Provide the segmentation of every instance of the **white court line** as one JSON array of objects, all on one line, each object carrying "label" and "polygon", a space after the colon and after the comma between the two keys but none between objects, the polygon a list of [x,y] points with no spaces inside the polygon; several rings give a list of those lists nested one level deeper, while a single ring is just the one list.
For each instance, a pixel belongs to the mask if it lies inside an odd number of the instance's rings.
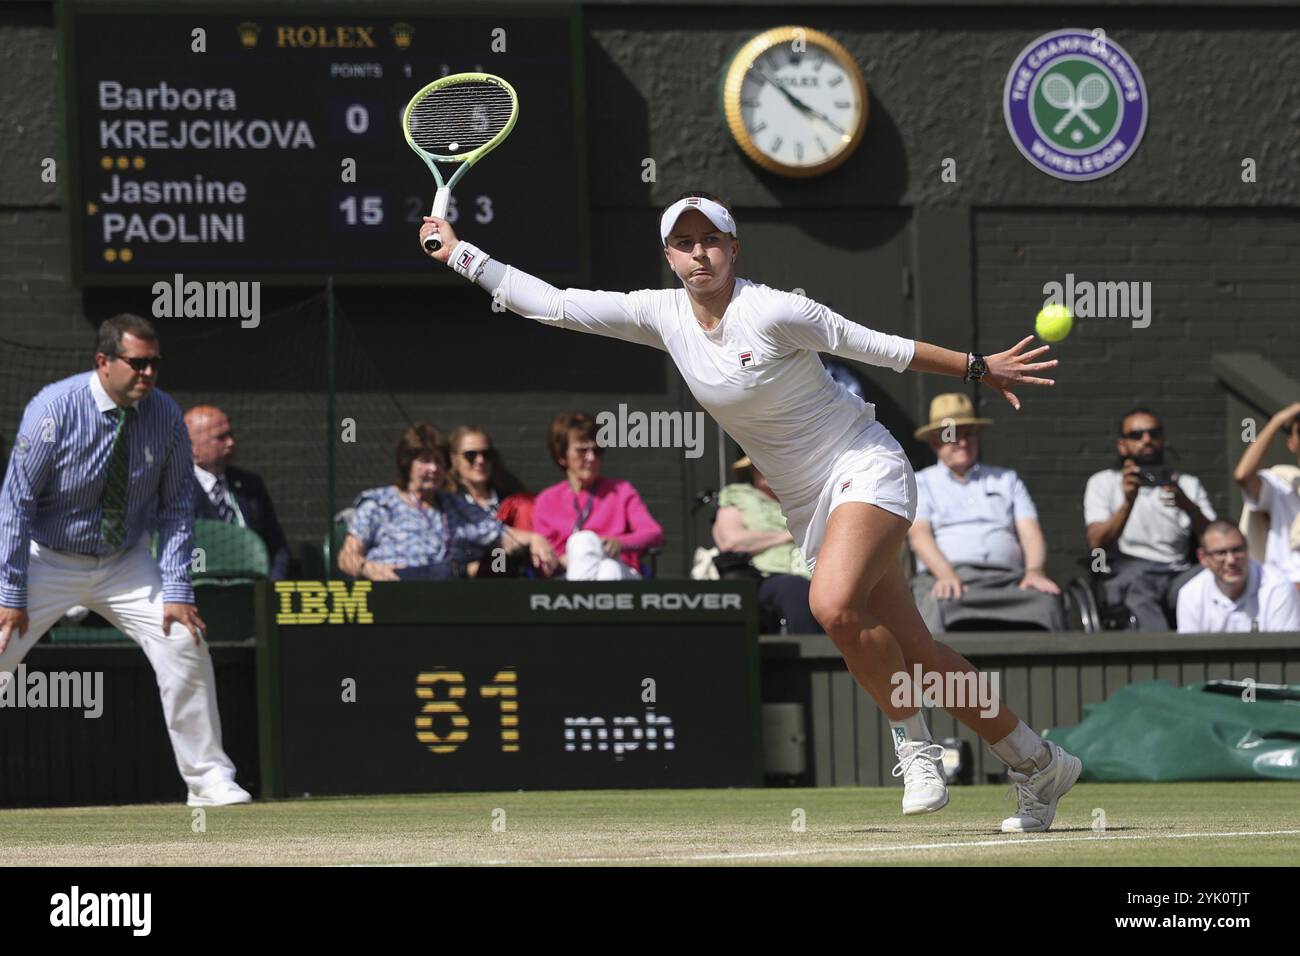
[{"label": "white court line", "polygon": [[[1041,846],[1065,843],[1271,836],[1300,834],[1300,829],[1270,831],[1237,831],[1233,832],[1135,835],[1105,835],[1070,837],[1029,837],[972,841],[879,846],[813,848],[796,850],[780,850],[739,853],[714,853],[646,856],[511,859],[454,861],[450,865],[500,865],[590,863],[693,862],[720,860],[772,859],[807,856],[881,853],[934,850],[970,847]],[[390,864],[349,864],[353,866],[429,866],[448,865],[440,863],[408,864],[394,863]]]}]

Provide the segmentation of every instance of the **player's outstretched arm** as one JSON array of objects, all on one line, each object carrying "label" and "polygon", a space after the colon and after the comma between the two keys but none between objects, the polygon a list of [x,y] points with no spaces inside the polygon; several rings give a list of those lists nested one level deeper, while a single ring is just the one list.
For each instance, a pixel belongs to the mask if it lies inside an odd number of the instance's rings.
[{"label": "player's outstretched arm", "polygon": [[[986,356],[988,371],[980,381],[999,392],[1018,411],[1020,407],[1020,399],[1009,389],[1012,384],[1055,385],[1054,379],[1037,377],[1034,373],[1058,366],[1058,360],[1038,362],[1033,361],[1051,349],[1047,345],[1025,352],[1021,351],[1033,340],[1034,336],[1027,336],[1011,348],[999,353]],[[907,370],[933,373],[964,379],[968,366],[968,353],[955,351],[917,340],[915,344],[915,354]]]},{"label": "player's outstretched arm", "polygon": [[[662,336],[654,318],[632,293],[558,288],[517,268],[498,261],[471,243],[460,240],[445,219],[427,215],[419,233],[422,251],[488,291],[506,310],[549,325],[616,338],[665,350]],[[436,253],[423,248],[424,237],[437,230],[443,244]]]}]

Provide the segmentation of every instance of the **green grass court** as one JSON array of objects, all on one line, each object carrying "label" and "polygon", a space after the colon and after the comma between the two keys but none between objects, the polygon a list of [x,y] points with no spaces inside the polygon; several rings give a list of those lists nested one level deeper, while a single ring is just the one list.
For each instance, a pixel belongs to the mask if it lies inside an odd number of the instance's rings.
[{"label": "green grass court", "polygon": [[[1062,802],[1052,832],[1005,836],[997,826],[1015,807],[996,786],[955,787],[949,807],[935,815],[906,818],[899,811],[901,789],[801,789],[521,792],[302,799],[206,810],[206,832],[194,832],[192,810],[182,805],[0,810],[0,865],[490,865],[513,864],[608,865],[837,865],[1294,866],[1300,862],[1300,788],[1288,782],[1214,782],[1167,784],[1079,784]],[[805,812],[805,832],[793,832],[797,808]],[[1105,811],[1105,831],[1094,830],[1094,810]]]}]

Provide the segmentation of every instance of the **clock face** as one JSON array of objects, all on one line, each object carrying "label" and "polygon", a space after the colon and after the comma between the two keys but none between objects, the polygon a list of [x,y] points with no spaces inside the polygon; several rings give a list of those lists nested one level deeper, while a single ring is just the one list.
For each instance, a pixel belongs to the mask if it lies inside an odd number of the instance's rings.
[{"label": "clock face", "polygon": [[866,90],[856,66],[842,48],[833,49],[808,37],[803,43],[777,42],[748,57],[743,50],[733,67],[733,79],[727,83],[727,92],[739,101],[726,103],[733,133],[746,153],[766,168],[792,176],[818,175],[840,164],[857,145],[866,122]]}]

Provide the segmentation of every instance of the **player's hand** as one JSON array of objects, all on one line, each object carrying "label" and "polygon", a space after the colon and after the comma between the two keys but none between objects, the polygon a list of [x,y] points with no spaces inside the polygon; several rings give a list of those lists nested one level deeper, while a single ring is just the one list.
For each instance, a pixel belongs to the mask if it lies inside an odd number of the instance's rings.
[{"label": "player's hand", "polygon": [[0,607],[0,654],[3,654],[11,639],[16,640],[24,636],[29,628],[29,620],[26,609]]},{"label": "player's hand", "polygon": [[959,599],[963,596],[965,588],[964,583],[956,574],[949,576],[938,577],[932,589],[932,593],[935,598],[940,600],[947,599]]},{"label": "player's hand", "polygon": [[559,559],[549,542],[540,534],[535,534],[529,544],[530,555],[533,567],[541,571],[545,576],[550,577],[560,565]]},{"label": "player's hand", "polygon": [[1055,380],[1037,377],[1033,373],[1056,367],[1060,363],[1056,360],[1037,362],[1033,361],[1051,349],[1046,344],[1021,355],[1021,350],[1034,340],[1035,336],[1027,336],[1009,350],[985,357],[989,371],[981,378],[982,382],[1000,392],[1016,410],[1020,410],[1020,401],[1009,387],[1014,384],[1055,385]]},{"label": "player's hand", "polygon": [[198,614],[196,606],[192,604],[165,603],[162,625],[164,637],[169,634],[172,624],[179,623],[185,626],[193,636],[195,645],[199,646],[206,635],[206,625]]},{"label": "player's hand", "polygon": [[1141,486],[1140,467],[1132,458],[1125,458],[1122,476],[1122,488],[1126,501],[1131,504],[1136,500]]},{"label": "player's hand", "polygon": [[1059,586],[1049,578],[1039,572],[1027,571],[1019,584],[1019,589],[1034,589],[1047,594],[1060,595]]},{"label": "player's hand", "polygon": [[[458,242],[457,236],[449,223],[444,219],[426,215],[419,231],[419,237],[421,250],[434,259],[444,264],[448,262],[453,250]],[[426,237],[435,232],[443,244],[437,252],[429,252],[425,249],[423,244]]]}]

